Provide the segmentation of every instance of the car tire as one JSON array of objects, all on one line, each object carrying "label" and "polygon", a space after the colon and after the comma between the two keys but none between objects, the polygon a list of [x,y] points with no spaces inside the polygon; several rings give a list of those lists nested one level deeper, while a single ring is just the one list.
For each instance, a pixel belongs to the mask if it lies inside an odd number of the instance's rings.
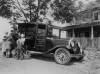
[{"label": "car tire", "polygon": [[66,48],[59,48],[55,51],[54,58],[56,62],[57,63],[62,65],[67,64],[69,64],[71,58],[70,53]]}]

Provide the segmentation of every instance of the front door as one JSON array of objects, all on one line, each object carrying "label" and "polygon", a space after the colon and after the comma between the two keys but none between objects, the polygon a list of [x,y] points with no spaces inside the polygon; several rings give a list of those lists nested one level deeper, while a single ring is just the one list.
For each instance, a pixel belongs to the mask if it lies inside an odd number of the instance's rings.
[{"label": "front door", "polygon": [[45,50],[46,38],[46,26],[44,25],[38,25],[37,30],[36,38],[35,43],[35,47],[37,51],[45,51],[46,49]]}]

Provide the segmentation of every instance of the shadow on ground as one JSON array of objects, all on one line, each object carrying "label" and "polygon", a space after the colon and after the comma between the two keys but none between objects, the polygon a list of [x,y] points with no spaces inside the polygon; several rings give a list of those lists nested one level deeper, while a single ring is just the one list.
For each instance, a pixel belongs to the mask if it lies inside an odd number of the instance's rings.
[{"label": "shadow on ground", "polygon": [[55,62],[54,61],[53,55],[47,54],[40,54],[34,53],[36,54],[31,54],[31,58],[34,59],[45,61],[51,62]]},{"label": "shadow on ground", "polygon": [[[31,55],[30,59],[34,59],[39,60],[50,62],[55,62],[53,55],[49,54],[40,54],[34,53],[36,54],[31,54]],[[74,58],[73,57],[68,65],[67,63],[68,66],[72,65],[77,62],[78,63],[82,63],[82,61],[78,61],[78,60]]]}]

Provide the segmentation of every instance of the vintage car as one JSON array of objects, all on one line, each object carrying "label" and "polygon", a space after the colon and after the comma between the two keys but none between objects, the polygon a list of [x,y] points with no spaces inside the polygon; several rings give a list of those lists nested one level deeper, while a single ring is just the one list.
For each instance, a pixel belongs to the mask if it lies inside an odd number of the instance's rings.
[{"label": "vintage car", "polygon": [[83,54],[83,49],[81,53],[80,48],[81,47],[71,47],[69,44],[69,42],[70,38],[63,39],[58,37],[52,36],[52,31],[54,27],[49,25],[37,23],[18,23],[18,29],[21,34],[25,34],[26,42],[25,41],[25,46],[27,46],[27,50],[31,51],[40,52],[44,54],[53,54],[54,56],[55,61],[60,64],[68,64],[72,58],[76,58],[80,60],[82,60],[84,55]]}]

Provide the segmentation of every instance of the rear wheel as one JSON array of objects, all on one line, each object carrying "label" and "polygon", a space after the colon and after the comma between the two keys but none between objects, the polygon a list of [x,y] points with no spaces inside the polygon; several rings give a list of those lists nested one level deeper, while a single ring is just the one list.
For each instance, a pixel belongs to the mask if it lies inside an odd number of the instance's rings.
[{"label": "rear wheel", "polygon": [[55,61],[59,64],[63,64],[61,65],[65,64],[68,64],[69,63],[71,58],[70,55],[69,51],[65,48],[58,48],[55,52],[54,57]]}]

